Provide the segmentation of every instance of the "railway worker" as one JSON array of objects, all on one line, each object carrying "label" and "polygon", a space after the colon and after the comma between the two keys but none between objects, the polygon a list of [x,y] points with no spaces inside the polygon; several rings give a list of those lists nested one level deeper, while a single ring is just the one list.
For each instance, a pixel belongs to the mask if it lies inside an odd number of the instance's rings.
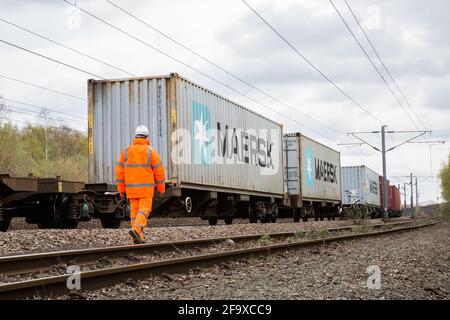
[{"label": "railway worker", "polygon": [[150,146],[149,135],[149,131],[147,127],[140,125],[135,129],[135,137],[132,144],[121,152],[120,159],[116,165],[116,181],[119,192],[123,199],[129,198],[131,209],[130,217],[131,219],[131,228],[129,232],[134,244],[144,243],[143,231],[147,223],[148,216],[151,212],[155,186],[160,194],[165,193],[165,172],[158,153],[154,148]]}]

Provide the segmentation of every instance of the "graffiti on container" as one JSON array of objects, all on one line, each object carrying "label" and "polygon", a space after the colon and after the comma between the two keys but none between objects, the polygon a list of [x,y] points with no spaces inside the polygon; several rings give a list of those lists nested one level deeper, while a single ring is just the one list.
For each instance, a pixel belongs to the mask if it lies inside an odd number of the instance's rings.
[{"label": "graffiti on container", "polygon": [[369,181],[369,189],[370,193],[377,195],[378,195],[378,183],[376,181],[370,180]]}]

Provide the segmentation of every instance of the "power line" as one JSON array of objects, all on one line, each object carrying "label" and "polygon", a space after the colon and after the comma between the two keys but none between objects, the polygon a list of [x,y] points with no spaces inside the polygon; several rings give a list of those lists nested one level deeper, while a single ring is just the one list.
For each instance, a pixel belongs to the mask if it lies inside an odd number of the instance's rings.
[{"label": "power line", "polygon": [[67,129],[81,133],[86,134],[87,131],[83,131],[79,130],[66,126],[58,126],[46,125],[41,123],[30,121],[23,120],[19,119],[15,119],[5,118],[4,121],[10,122],[14,122],[14,123],[18,122],[26,124],[33,124],[39,126],[50,128],[61,129]]},{"label": "power line", "polygon": [[[399,152],[399,157],[402,162],[404,166],[404,167],[408,168],[408,171],[412,171],[410,166],[408,162],[407,164],[406,162],[401,154],[401,152]],[[393,133],[389,133],[390,139],[392,140],[393,144],[393,145],[397,145],[397,142],[394,140]]]},{"label": "power line", "polygon": [[304,55],[294,46],[278,31],[252,7],[244,0],[240,0],[253,12],[277,35],[295,52],[309,65],[317,72],[334,87],[339,91],[355,105],[359,108],[365,112],[379,123],[384,123],[369,111],[356,101],[333,81],[327,76],[317,67]]},{"label": "power line", "polygon": [[33,51],[17,45],[4,40],[0,39],[0,42],[32,54],[51,61],[70,68],[89,75],[105,80],[105,78],[90,72],[84,70],[55,59]]},{"label": "power line", "polygon": [[288,116],[276,110],[240,91],[236,89],[206,73],[161,50],[157,48],[124,30],[99,17],[92,13],[72,3],[67,0],[62,0],[72,6],[76,8],[95,19],[105,24],[127,36],[148,47],[172,60],[196,72],[212,81],[217,83],[250,100],[267,109],[272,111],[288,119],[289,119],[303,127],[308,129],[313,132],[314,132],[330,141],[335,142],[335,140],[325,135],[320,132],[309,127],[295,119]]},{"label": "power line", "polygon": [[136,75],[129,72],[113,65],[104,61],[87,54],[68,46],[54,40],[42,35],[32,31],[24,27],[18,25],[5,19],[1,18],[0,17],[0,21],[2,21],[13,26],[29,33],[36,36],[46,40],[52,43],[71,51],[83,56],[100,63],[114,69],[127,74],[131,76],[136,77]]},{"label": "power line", "polygon": [[416,113],[410,104],[408,100],[400,88],[385,64],[382,59],[372,42],[368,36],[360,23],[351,7],[347,1],[348,0],[344,0],[347,6],[365,37],[380,61],[383,67],[384,68],[403,98],[409,107],[423,127],[428,131],[427,127],[424,124],[421,119]]},{"label": "power line", "polygon": [[84,101],[87,99],[77,96],[67,93],[53,89],[39,85],[35,84],[25,81],[14,78],[0,74],[0,77],[6,79],[20,83],[31,86],[41,89],[49,91],[55,93],[63,95],[69,97]]},{"label": "power line", "polygon": [[[7,105],[7,111],[16,112],[15,110],[17,110],[22,111],[21,113],[38,117],[42,112],[49,111],[49,110],[44,108],[38,111],[36,110],[32,110],[25,108],[15,106]],[[76,120],[64,118],[60,117],[61,118],[47,117],[48,119],[56,121],[61,121],[68,122],[74,124],[83,126],[85,123]],[[29,113],[23,113],[25,112],[23,111],[28,112]],[[11,108],[14,109],[14,110],[11,110]]]},{"label": "power line", "polygon": [[366,57],[369,61],[375,70],[381,78],[387,87],[390,92],[396,100],[397,102],[401,107],[405,113],[410,119],[413,124],[416,128],[418,131],[419,129],[408,112],[407,113],[406,109],[398,98],[395,94],[392,89],[389,85],[386,80],[372,60],[365,49],[355,35],[342,15],[335,5],[332,0],[329,0],[331,4],[348,30],[363,52]]},{"label": "power line", "polygon": [[105,0],[105,1],[124,13],[143,24],[184,49],[206,62],[211,65],[237,80],[243,83],[249,87],[277,102],[291,110],[298,113],[307,118],[337,133],[344,134],[344,133],[306,114],[287,104],[283,102],[279,99],[268,93],[229,71],[207,58],[183,44],[178,41],[147,22],[138,17],[134,14],[113,2],[109,0]]},{"label": "power line", "polygon": [[42,109],[46,109],[52,112],[70,116],[82,119],[83,120],[87,120],[87,118],[79,116],[74,114],[58,111],[49,107],[41,106],[24,102],[12,99],[1,97],[0,100],[4,100],[20,104],[25,105],[36,108]]}]

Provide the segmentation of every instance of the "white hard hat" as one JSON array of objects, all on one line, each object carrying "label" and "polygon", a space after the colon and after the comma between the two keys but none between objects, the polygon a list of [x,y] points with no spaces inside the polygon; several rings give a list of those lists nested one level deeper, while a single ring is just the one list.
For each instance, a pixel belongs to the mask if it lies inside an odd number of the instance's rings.
[{"label": "white hard hat", "polygon": [[136,129],[135,132],[135,136],[143,136],[148,137],[149,133],[149,131],[147,127],[143,125],[139,125]]}]

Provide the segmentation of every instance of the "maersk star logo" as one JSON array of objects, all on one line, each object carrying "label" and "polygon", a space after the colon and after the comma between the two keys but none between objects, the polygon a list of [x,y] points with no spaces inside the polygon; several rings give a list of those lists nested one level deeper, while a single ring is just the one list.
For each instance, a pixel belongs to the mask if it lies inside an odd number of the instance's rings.
[{"label": "maersk star logo", "polygon": [[306,184],[311,187],[314,183],[314,160],[312,151],[311,147],[307,147],[306,149],[305,147],[305,164]]},{"label": "maersk star logo", "polygon": [[196,102],[193,102],[192,107],[192,116],[193,138],[193,164],[212,164],[211,145],[211,116],[209,110],[209,108],[205,105],[200,104]]}]

